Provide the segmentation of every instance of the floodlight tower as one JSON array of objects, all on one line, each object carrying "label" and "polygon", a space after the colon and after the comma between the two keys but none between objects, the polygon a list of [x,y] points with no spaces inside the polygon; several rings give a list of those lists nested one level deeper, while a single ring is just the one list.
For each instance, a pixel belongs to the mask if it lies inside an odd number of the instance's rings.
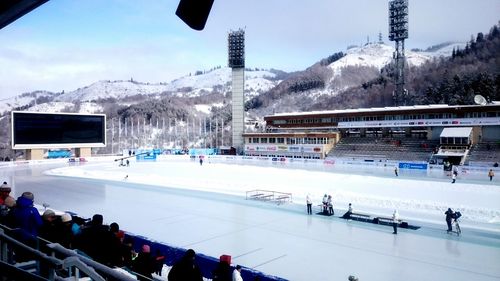
[{"label": "floodlight tower", "polygon": [[244,132],[244,86],[245,50],[244,38],[245,32],[241,29],[234,31],[230,31],[228,35],[228,66],[232,68],[232,145],[236,150],[238,154],[242,152],[244,144],[243,134]]},{"label": "floodlight tower", "polygon": [[395,61],[395,65],[394,69],[395,75],[395,82],[396,88],[393,94],[395,105],[406,105],[406,99],[407,91],[404,87],[405,80],[404,73],[405,58],[404,49],[404,39],[408,39],[408,0],[391,0],[389,3],[389,41],[395,41],[395,51],[393,57]]}]

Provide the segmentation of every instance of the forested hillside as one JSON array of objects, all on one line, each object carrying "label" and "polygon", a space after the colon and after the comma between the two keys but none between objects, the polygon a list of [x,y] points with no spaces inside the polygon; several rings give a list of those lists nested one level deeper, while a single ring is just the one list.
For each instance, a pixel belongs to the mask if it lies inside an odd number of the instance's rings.
[{"label": "forested hillside", "polygon": [[[418,67],[413,67],[406,70],[407,77],[405,86],[408,91],[407,105],[426,104],[442,104],[459,105],[474,104],[473,97],[479,93],[489,100],[500,100],[500,35],[499,26],[495,25],[486,35],[479,33],[471,39],[464,49],[455,49],[451,57],[447,58],[437,58]],[[394,106],[392,95],[394,88],[391,70],[391,65],[382,69],[379,77],[369,82],[347,90],[335,96],[319,98],[315,104],[310,106],[309,110],[320,110],[350,108]]]}]

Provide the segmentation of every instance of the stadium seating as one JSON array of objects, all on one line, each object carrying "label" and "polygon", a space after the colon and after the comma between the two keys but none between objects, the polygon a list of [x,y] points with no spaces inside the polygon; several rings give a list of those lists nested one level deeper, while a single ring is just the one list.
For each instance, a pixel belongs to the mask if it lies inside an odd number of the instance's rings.
[{"label": "stadium seating", "polygon": [[337,144],[328,154],[329,157],[366,159],[383,160],[394,160],[417,161],[428,161],[432,155],[433,148],[439,145],[439,141],[433,141],[424,139],[412,138],[370,137],[344,137]]},{"label": "stadium seating", "polygon": [[473,145],[469,151],[468,164],[473,165],[471,164],[478,165],[491,166],[495,163],[500,162],[500,143],[497,141],[483,141]]}]

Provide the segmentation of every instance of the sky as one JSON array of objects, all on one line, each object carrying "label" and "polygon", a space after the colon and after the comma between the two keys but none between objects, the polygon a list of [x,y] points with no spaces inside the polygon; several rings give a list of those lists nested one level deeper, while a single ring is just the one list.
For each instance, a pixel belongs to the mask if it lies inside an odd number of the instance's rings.
[{"label": "sky", "polygon": [[[227,35],[229,31],[244,28],[246,33],[246,67],[272,68],[288,71],[302,70],[333,53],[346,50],[346,46],[365,44],[367,40],[376,41],[380,31],[387,44],[388,0],[317,0],[313,1],[267,0],[215,0],[204,31],[192,30],[174,14],[179,1],[145,0],[141,1],[123,0],[98,0],[72,1],[52,0],[0,30],[0,100],[34,90],[71,91],[100,80],[133,80],[152,83],[167,82],[196,71],[227,65]],[[466,41],[479,32],[485,33],[500,20],[500,0],[419,0],[409,2],[409,38],[406,42],[406,48],[424,48],[447,41]]]}]

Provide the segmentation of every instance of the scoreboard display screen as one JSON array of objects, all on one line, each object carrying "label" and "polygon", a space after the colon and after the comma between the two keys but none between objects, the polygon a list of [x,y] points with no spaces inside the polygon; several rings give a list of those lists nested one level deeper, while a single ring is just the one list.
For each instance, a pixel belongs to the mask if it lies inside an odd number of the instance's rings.
[{"label": "scoreboard display screen", "polygon": [[45,148],[64,148],[87,147],[102,147],[106,145],[106,126],[104,114],[81,114],[59,113],[15,112],[12,112],[12,146],[14,149]]}]

